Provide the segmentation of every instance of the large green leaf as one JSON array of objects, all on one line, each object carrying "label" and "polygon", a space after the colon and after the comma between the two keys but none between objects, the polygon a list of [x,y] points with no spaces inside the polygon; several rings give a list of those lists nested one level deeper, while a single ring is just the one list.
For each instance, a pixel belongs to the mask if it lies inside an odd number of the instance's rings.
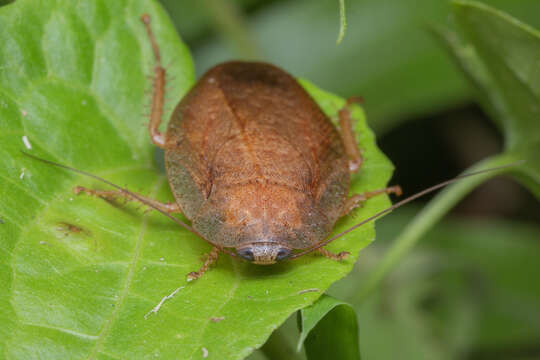
[{"label": "large green leaf", "polygon": [[[354,255],[341,264],[312,254],[293,262],[266,268],[223,257],[203,278],[186,285],[185,274],[200,267],[202,255],[210,250],[207,244],[156,213],[143,213],[130,204],[113,206],[103,200],[73,195],[73,186],[104,187],[100,183],[35,161],[21,155],[25,136],[32,147],[26,150],[33,154],[92,172],[163,202],[172,199],[163,173],[153,162],[154,151],[147,134],[143,113],[148,111],[150,81],[146,79],[153,66],[151,49],[139,16],[148,12],[170,74],[169,103],[173,106],[193,82],[193,68],[190,57],[161,8],[154,1],[134,0],[38,1],[21,0],[0,9],[0,135],[0,197],[0,269],[3,287],[0,292],[1,352],[10,359],[47,358],[201,358],[240,359],[261,345],[273,330],[293,312],[310,304],[322,294],[329,285],[350,272],[359,251],[374,239],[373,224],[367,225],[329,246],[332,251],[348,250]],[[353,114],[358,120],[359,140],[366,159],[362,172],[353,180],[353,192],[386,186],[393,167],[380,151],[360,109]],[[302,83],[331,117],[345,104],[343,100],[304,82]],[[362,218],[388,205],[388,198],[378,196],[356,212],[356,218]],[[158,313],[145,316],[160,300],[179,288],[177,292],[165,302]],[[336,230],[343,229],[357,220],[350,218],[338,223]],[[316,288],[315,292],[301,291]]]}]

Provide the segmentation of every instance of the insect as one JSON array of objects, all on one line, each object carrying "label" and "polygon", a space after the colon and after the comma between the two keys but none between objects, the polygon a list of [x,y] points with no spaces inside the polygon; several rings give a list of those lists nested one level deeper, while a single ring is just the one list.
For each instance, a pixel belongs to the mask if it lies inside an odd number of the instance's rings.
[{"label": "insect", "polygon": [[[144,14],[141,18],[145,26],[155,57],[152,109],[148,128],[152,142],[164,150],[167,175],[175,202],[164,204],[148,199],[153,205],[168,213],[183,213],[191,222],[192,228],[214,246],[200,271],[190,273],[189,278],[194,279],[202,275],[217,258],[222,249],[235,249],[235,255],[257,264],[266,265],[289,258],[295,249],[305,249],[317,244],[327,237],[337,219],[345,215],[369,197],[384,193],[400,193],[399,186],[348,197],[350,173],[358,171],[363,161],[354,139],[348,106],[340,112],[340,132],[314,101],[293,77],[273,65],[253,62],[229,62],[216,66],[207,72],[178,104],[169,121],[166,133],[162,134],[158,129],[163,114],[165,70],[161,65],[160,51],[151,29],[149,16]],[[133,198],[130,194],[120,191],[102,191],[78,187],[76,191],[104,197],[123,196]],[[343,259],[348,253],[334,254],[321,247],[318,251],[326,257],[338,260]]]},{"label": "insect", "polygon": [[[362,157],[355,140],[349,111],[350,101],[339,113],[339,131],[293,77],[273,65],[250,62],[230,62],[218,65],[207,72],[182,99],[173,112],[164,135],[158,129],[163,115],[165,70],[161,65],[160,51],[152,32],[149,15],[143,15],[142,19],[152,46],[155,60],[151,117],[148,127],[152,142],[164,150],[167,175],[175,202],[163,203],[134,193],[91,174],[48,161],[43,161],[87,175],[113,186],[116,190],[96,190],[77,186],[74,191],[104,198],[122,197],[140,202],[159,211],[208,242],[213,246],[201,268],[187,275],[188,280],[198,279],[217,259],[221,252],[264,266],[288,259],[293,259],[315,251],[330,259],[343,260],[348,252],[334,254],[322,247],[328,243],[363,224],[417,197],[441,187],[455,179],[435,186],[400,202],[333,237],[328,237],[336,221],[367,199],[380,194],[401,194],[399,185],[349,196],[350,174],[360,170]],[[181,213],[192,222],[188,225],[173,217],[172,213]]]}]

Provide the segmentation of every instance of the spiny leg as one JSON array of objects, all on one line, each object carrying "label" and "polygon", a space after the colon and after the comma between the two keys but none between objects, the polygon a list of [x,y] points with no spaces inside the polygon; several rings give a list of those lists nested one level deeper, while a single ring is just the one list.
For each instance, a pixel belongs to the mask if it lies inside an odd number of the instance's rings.
[{"label": "spiny leg", "polygon": [[345,147],[345,150],[349,158],[349,171],[353,173],[359,170],[362,164],[363,160],[362,156],[355,138],[355,136],[351,120],[351,115],[350,106],[354,103],[358,103],[363,102],[363,99],[359,97],[352,97],[347,100],[346,104],[338,113],[342,139]]},{"label": "spiny leg", "polygon": [[195,280],[199,278],[208,270],[211,265],[215,263],[218,259],[219,254],[219,250],[217,247],[213,247],[209,254],[208,252],[207,258],[204,263],[202,267],[196,272],[190,272],[187,276],[187,281],[191,281]]},{"label": "spiny leg", "polygon": [[151,108],[150,121],[148,125],[149,132],[153,143],[161,148],[165,148],[165,139],[163,134],[158,129],[162,119],[164,102],[166,71],[162,66],[159,48],[153,34],[150,24],[150,18],[148,14],[143,14],[141,19],[145,26],[153,51],[156,64],[154,68],[153,85],[152,107]]},{"label": "spiny leg", "polygon": [[81,186],[76,186],[73,190],[75,194],[85,193],[92,196],[96,196],[108,200],[112,200],[116,198],[123,198],[132,201],[137,201],[145,205],[151,204],[153,206],[159,209],[168,213],[183,213],[179,206],[176,202],[168,203],[163,203],[146,197],[141,195],[137,194],[137,198],[128,193],[120,190],[116,190],[110,191],[89,189]]},{"label": "spiny leg", "polygon": [[323,248],[319,248],[318,251],[320,254],[327,258],[338,261],[341,261],[348,257],[351,254],[348,252],[341,252],[337,254],[331,252]]},{"label": "spiny leg", "polygon": [[368,199],[381,194],[394,194],[398,196],[402,195],[402,190],[400,186],[392,186],[386,188],[353,195],[348,198],[345,203],[342,211],[341,216],[344,216],[348,214],[354,209],[359,206]]}]

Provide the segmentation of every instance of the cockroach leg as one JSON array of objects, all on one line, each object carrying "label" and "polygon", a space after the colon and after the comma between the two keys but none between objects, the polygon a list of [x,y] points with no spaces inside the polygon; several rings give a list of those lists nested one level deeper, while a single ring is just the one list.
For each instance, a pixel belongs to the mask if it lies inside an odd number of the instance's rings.
[{"label": "cockroach leg", "polygon": [[166,71],[161,64],[161,58],[159,48],[153,34],[150,24],[150,18],[148,14],[143,14],[141,19],[145,26],[153,51],[156,64],[154,68],[153,85],[153,91],[150,121],[148,125],[149,132],[153,143],[160,148],[165,148],[165,138],[158,128],[161,122],[163,114],[166,75]]},{"label": "cockroach leg", "polygon": [[199,278],[208,270],[211,265],[215,263],[218,259],[219,253],[220,250],[216,247],[213,247],[209,254],[208,252],[207,258],[204,263],[202,267],[196,272],[192,272],[187,275],[187,281],[191,281],[195,280]]},{"label": "cockroach leg", "polygon": [[398,196],[402,195],[402,190],[400,186],[392,186],[386,188],[367,192],[360,194],[356,194],[349,197],[346,201],[343,208],[341,215],[342,216],[348,215],[351,211],[359,206],[368,199],[375,196],[382,194],[394,194]]},{"label": "cockroach leg", "polygon": [[317,251],[322,255],[327,258],[338,261],[341,261],[348,257],[351,254],[348,252],[341,252],[337,254],[331,252],[323,248],[319,248]]},{"label": "cockroach leg", "polygon": [[116,198],[123,198],[129,201],[136,201],[148,206],[148,203],[160,210],[169,213],[182,213],[182,211],[176,202],[168,203],[163,203],[143,196],[138,194],[137,195],[140,199],[133,196],[129,193],[118,190],[110,191],[89,189],[81,186],[77,186],[73,188],[75,194],[85,193],[89,195],[99,197],[108,200],[112,200]]},{"label": "cockroach leg", "polygon": [[354,173],[358,171],[363,163],[363,159],[360,150],[356,141],[351,119],[351,113],[350,108],[351,104],[358,102],[363,102],[362,98],[356,97],[348,98],[346,105],[338,112],[341,135],[349,161],[349,169],[350,173]]}]

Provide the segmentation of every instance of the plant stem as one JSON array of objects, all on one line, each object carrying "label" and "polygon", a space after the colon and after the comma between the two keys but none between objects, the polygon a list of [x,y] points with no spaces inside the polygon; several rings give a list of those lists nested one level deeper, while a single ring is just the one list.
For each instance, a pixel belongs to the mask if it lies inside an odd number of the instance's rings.
[{"label": "plant stem", "polygon": [[[449,186],[443,190],[411,221],[400,235],[396,239],[372,272],[368,275],[366,280],[358,292],[357,299],[363,301],[372,293],[399,262],[413,247],[430,228],[434,225],[455,205],[464,197],[480,184],[487,180],[505,172],[512,171],[512,168],[503,168],[505,169],[496,170],[461,180]],[[504,153],[484,160],[469,168],[465,173],[508,164],[517,160],[509,154]]]},{"label": "plant stem", "polygon": [[340,24],[338,37],[336,43],[339,45],[342,41],[345,35],[347,25],[346,21],[345,6],[345,0],[339,0],[339,6]]}]

